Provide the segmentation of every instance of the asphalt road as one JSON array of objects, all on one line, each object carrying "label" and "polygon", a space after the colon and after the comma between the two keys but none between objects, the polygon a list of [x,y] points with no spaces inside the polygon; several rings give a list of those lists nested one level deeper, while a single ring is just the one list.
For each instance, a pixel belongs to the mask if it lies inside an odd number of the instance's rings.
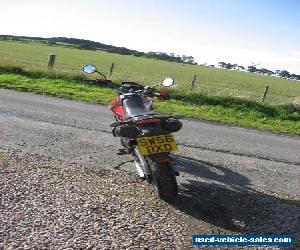
[{"label": "asphalt road", "polygon": [[[300,199],[300,138],[263,132],[242,128],[229,126],[207,122],[188,120],[183,120],[183,128],[177,135],[180,150],[174,155],[181,174],[178,180],[182,188],[195,189],[205,186],[213,188],[227,188],[236,191],[243,190],[260,192],[265,194]],[[112,115],[106,106],[88,104],[84,102],[73,101],[45,96],[0,89],[0,147],[17,149],[34,154],[38,154],[83,164],[96,168],[113,168],[118,167],[126,172],[132,170],[133,164],[129,155],[117,155],[120,146],[118,139],[111,136],[109,124],[112,120]]]}]

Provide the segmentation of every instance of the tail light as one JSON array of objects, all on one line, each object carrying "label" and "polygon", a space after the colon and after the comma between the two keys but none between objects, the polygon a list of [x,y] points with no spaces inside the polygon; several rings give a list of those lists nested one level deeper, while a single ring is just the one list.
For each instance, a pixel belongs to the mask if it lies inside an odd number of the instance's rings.
[{"label": "tail light", "polygon": [[150,119],[145,119],[137,121],[136,123],[140,125],[142,125],[150,123],[157,123],[162,121],[158,118],[148,118]]},{"label": "tail light", "polygon": [[159,163],[169,163],[173,162],[173,159],[169,157],[165,158],[161,158],[157,160]]}]

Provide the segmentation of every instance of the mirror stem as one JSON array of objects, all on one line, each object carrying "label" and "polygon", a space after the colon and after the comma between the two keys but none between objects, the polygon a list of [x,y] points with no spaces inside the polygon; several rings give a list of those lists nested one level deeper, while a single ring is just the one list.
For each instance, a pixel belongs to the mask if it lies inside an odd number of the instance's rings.
[{"label": "mirror stem", "polygon": [[96,72],[105,78],[105,80],[107,80],[106,76],[100,72],[96,70],[95,72]]}]

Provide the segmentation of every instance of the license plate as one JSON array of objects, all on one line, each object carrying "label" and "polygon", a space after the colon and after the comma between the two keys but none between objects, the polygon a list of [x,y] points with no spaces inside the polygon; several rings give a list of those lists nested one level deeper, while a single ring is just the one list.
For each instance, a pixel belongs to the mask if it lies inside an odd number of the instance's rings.
[{"label": "license plate", "polygon": [[173,135],[171,134],[166,134],[168,135],[164,135],[147,137],[138,138],[137,140],[139,149],[140,149],[141,154],[145,156],[147,155],[161,153],[173,151],[177,151],[178,147],[175,140]]}]

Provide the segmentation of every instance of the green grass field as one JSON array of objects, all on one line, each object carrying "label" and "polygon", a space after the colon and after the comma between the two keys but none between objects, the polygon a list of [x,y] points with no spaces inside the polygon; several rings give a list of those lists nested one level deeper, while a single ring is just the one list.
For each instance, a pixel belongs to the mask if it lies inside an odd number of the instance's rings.
[{"label": "green grass field", "polygon": [[53,46],[32,42],[0,41],[0,65],[10,64],[21,67],[30,71],[43,71],[47,70],[47,60],[49,53],[57,54],[56,71],[69,74],[80,74],[80,70],[84,64],[90,63],[96,65],[101,72],[107,73],[112,62],[115,62],[115,70],[113,76],[113,81],[130,80],[148,84],[154,84],[160,81],[167,76],[173,77],[177,83],[175,88],[182,89],[189,89],[194,73],[197,77],[195,92],[205,92],[209,95],[238,97],[250,100],[259,100],[266,85],[270,85],[270,89],[266,101],[275,104],[280,104],[291,103],[300,97],[300,82],[274,78],[275,77],[262,76],[245,72],[241,72],[189,65],[131,56],[126,56],[99,51],[92,51],[82,50],[60,46]]},{"label": "green grass field", "polygon": [[[177,84],[170,89],[172,100],[165,102],[156,102],[156,109],[160,112],[171,114],[180,113],[190,117],[255,128],[263,130],[300,135],[300,116],[299,107],[291,104],[300,97],[300,82],[279,79],[242,72],[237,72],[162,61],[108,53],[100,51],[89,51],[61,46],[51,46],[37,43],[27,42],[0,41],[0,87],[51,95],[76,100],[82,100],[93,103],[100,103],[107,104],[115,95],[114,91],[107,88],[87,85],[79,79],[84,76],[80,71],[83,65],[89,63],[94,64],[105,73],[109,69],[111,62],[115,62],[115,68],[113,80],[117,82],[131,80],[147,84],[155,84],[166,76],[174,77]],[[47,59],[50,52],[57,55],[56,70],[52,73],[47,72]],[[261,97],[265,85],[270,85],[270,92],[265,103],[257,102]],[[188,91],[193,74],[198,74],[195,91]]]}]

